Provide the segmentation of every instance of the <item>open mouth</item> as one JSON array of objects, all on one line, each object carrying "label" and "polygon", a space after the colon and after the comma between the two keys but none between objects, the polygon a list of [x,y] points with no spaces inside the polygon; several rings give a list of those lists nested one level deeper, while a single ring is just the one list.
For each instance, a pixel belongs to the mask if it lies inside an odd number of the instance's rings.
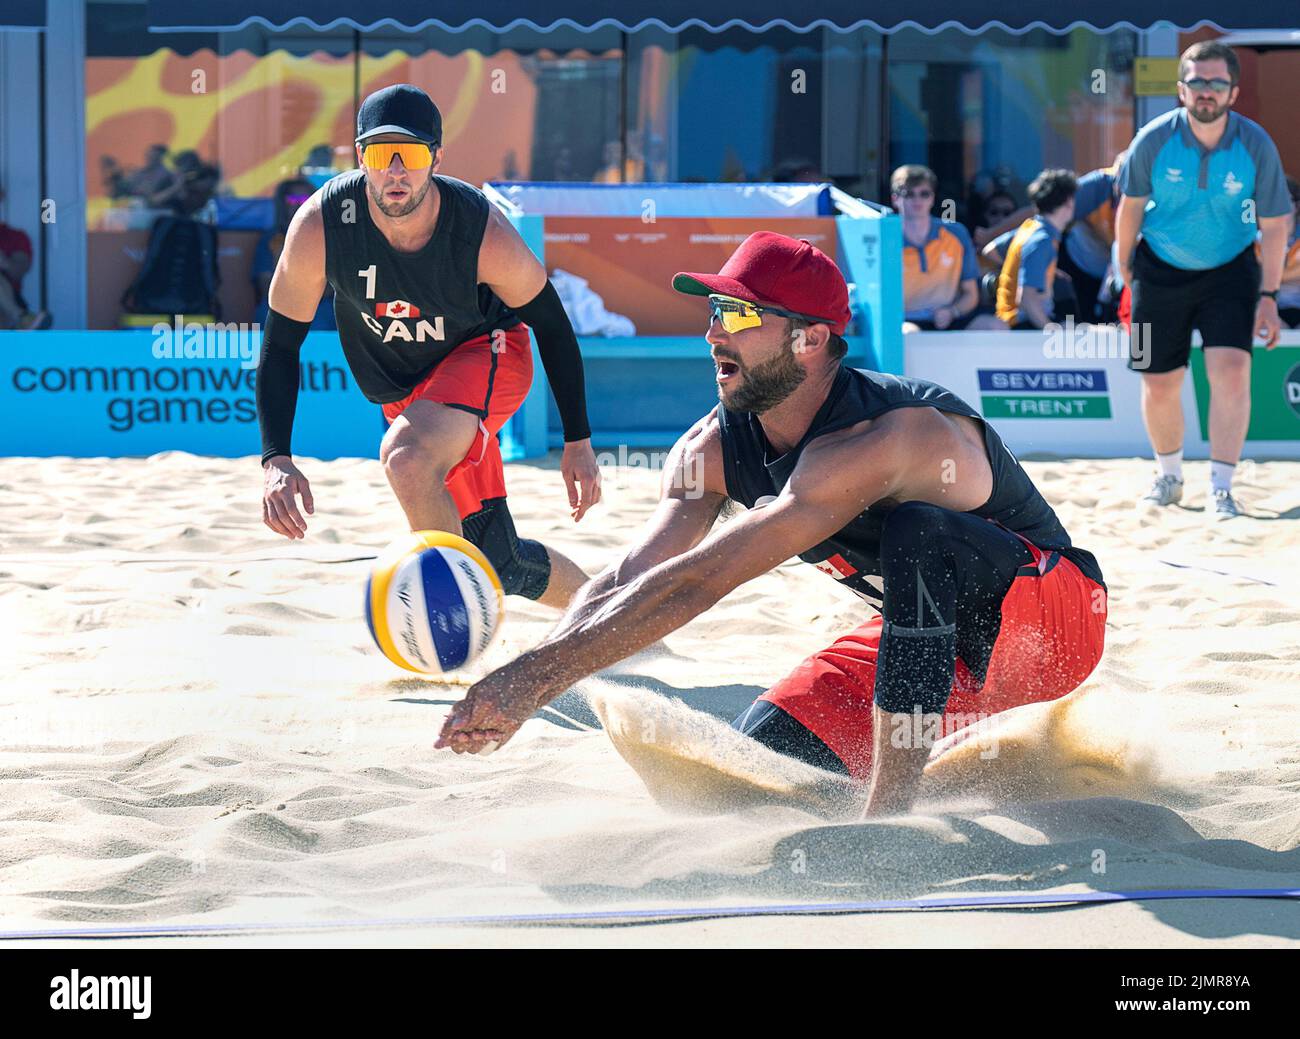
[{"label": "open mouth", "polygon": [[738,374],[740,370],[739,366],[734,362],[720,358],[716,358],[715,363],[717,370],[717,377],[719,381],[724,381]]}]

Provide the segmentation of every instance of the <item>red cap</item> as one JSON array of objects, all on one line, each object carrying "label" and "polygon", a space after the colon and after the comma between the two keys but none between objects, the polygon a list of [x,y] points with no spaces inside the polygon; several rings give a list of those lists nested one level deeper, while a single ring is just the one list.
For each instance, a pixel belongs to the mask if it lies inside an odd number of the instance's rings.
[{"label": "red cap", "polygon": [[842,335],[851,317],[845,279],[835,263],[824,253],[806,241],[767,231],[760,231],[752,234],[739,246],[717,274],[683,272],[675,275],[672,284],[677,291],[697,295],[721,294],[785,310],[828,324],[837,335]]}]

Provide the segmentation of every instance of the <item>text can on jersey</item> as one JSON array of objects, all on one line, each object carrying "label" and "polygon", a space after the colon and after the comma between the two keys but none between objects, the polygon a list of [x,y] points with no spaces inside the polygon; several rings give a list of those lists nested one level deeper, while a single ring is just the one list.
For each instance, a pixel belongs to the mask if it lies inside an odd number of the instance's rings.
[{"label": "text can on jersey", "polygon": [[407,670],[429,674],[451,673],[468,665],[489,646],[497,630],[504,608],[502,585],[492,565],[477,547],[459,536],[439,531],[418,531],[397,540],[380,554],[367,581],[365,603],[367,624],[377,646],[390,661]]}]

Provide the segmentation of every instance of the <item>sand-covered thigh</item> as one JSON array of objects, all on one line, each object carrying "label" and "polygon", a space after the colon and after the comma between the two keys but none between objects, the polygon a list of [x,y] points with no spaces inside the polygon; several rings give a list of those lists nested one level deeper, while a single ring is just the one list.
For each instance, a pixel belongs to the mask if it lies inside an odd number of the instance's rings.
[{"label": "sand-covered thigh", "polygon": [[[170,454],[135,460],[6,459],[0,472],[0,914],[7,928],[133,923],[325,920],[566,910],[593,907],[925,897],[937,893],[1294,886],[1300,876],[1300,771],[1294,701],[1300,682],[1300,464],[1255,464],[1239,489],[1251,517],[1210,528],[1202,515],[1205,464],[1190,464],[1188,502],[1153,519],[1134,512],[1149,466],[1138,460],[1027,463],[1077,541],[1099,556],[1111,590],[1107,651],[1097,672],[1068,700],[1009,712],[973,739],[951,736],[931,763],[919,812],[905,819],[859,822],[843,783],[748,745],[726,723],[801,658],[863,620],[863,605],[811,568],[788,563],[728,596],[706,616],[557,701],[490,758],[469,758],[431,749],[441,721],[475,675],[436,682],[398,671],[371,646],[360,609],[367,557],[404,527],[375,461],[301,462],[317,498],[308,539],[288,544],[261,526],[257,462]],[[658,478],[644,469],[607,470],[605,502],[575,527],[555,463],[507,467],[518,529],[555,545],[592,572],[612,560],[650,514]],[[1084,944],[1294,941],[1300,934],[1296,905],[1264,915],[1211,906],[1195,919],[1166,908],[1105,917],[1122,928],[1089,933],[1086,916],[1037,925],[1045,942]],[[476,666],[480,674],[542,638],[555,619],[546,608],[511,598],[499,641]],[[748,939],[813,944],[833,933],[808,920],[767,922]],[[944,943],[981,940],[945,915]],[[649,929],[639,941],[673,941],[672,931]],[[908,941],[936,925],[919,916]]]}]

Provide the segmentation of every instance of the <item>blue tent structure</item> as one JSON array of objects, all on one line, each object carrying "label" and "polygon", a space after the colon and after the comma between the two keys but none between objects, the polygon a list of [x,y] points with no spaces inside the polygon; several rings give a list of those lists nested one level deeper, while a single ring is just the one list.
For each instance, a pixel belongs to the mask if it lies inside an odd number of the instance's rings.
[{"label": "blue tent structure", "polygon": [[1161,22],[1188,29],[1206,25],[1235,30],[1287,27],[1300,20],[1294,0],[1260,0],[1234,8],[1212,0],[1092,0],[1083,19],[1075,7],[1044,4],[1009,10],[1007,4],[972,0],[815,0],[797,5],[797,15],[786,0],[712,0],[705,6],[694,0],[619,0],[615,2],[547,3],[536,0],[441,0],[437,4],[412,0],[314,0],[307,15],[300,0],[225,0],[217,5],[204,0],[148,0],[150,31],[231,31],[256,26],[268,29],[297,28],[374,30],[383,28],[416,29],[435,27],[454,31],[478,27],[504,31],[515,28],[617,28],[629,32],[650,26],[671,31],[698,27],[715,33],[740,27],[757,32],[774,28],[808,31],[825,28],[846,31],[868,27],[883,31],[910,27],[932,32],[957,26],[973,33],[994,27],[1020,33],[1038,29],[1061,34],[1076,28],[1146,28]]}]

